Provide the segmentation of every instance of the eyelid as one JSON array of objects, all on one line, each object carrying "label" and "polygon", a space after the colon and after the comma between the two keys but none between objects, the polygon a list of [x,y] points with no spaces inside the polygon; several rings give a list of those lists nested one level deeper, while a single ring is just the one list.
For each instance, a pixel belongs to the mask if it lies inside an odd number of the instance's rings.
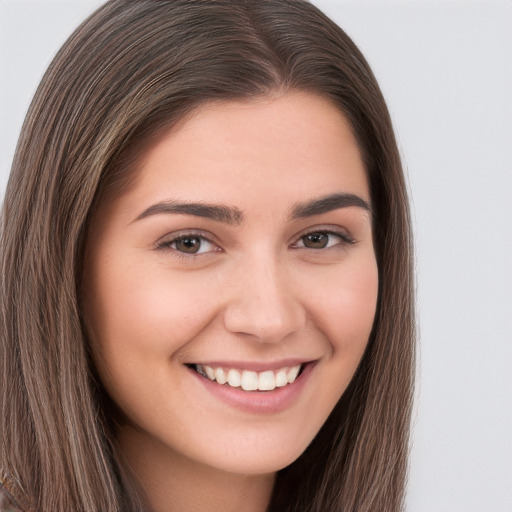
[{"label": "eyelid", "polygon": [[[298,235],[295,236],[291,244],[290,244],[292,248],[308,248],[304,246],[297,246],[298,243],[305,237],[312,234],[320,233],[328,235],[332,235],[340,238],[341,240],[340,244],[336,244],[335,246],[339,246],[352,245],[357,242],[347,230],[340,227],[329,225],[331,226],[321,225],[309,228],[305,230]],[[324,248],[324,250],[332,247],[332,246]],[[320,249],[314,249],[317,250],[322,250]]]},{"label": "eyelid", "polygon": [[[212,235],[201,230],[193,229],[185,229],[175,232],[169,233],[160,238],[155,242],[154,246],[156,250],[168,250],[174,252],[177,256],[189,258],[197,257],[197,256],[210,253],[222,251],[220,245],[214,241]],[[185,237],[196,237],[202,239],[203,241],[213,245],[217,249],[196,253],[186,253],[170,246]]]}]

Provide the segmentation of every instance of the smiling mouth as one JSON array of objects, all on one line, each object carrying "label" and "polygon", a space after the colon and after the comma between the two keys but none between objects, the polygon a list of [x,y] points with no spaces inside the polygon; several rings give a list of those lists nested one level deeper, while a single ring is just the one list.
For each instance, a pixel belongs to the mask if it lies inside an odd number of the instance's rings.
[{"label": "smiling mouth", "polygon": [[233,368],[219,367],[213,367],[208,365],[198,364],[188,364],[187,366],[195,371],[203,377],[218,384],[241,389],[245,391],[271,391],[277,388],[281,388],[291,384],[301,375],[306,363],[302,363],[296,365],[282,368],[275,371],[271,370],[267,370],[259,372],[247,370],[241,370]]}]

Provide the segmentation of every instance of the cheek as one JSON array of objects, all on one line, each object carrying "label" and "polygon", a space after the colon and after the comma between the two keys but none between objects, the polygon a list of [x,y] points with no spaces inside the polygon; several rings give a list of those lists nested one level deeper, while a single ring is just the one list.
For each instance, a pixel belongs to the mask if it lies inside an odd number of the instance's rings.
[{"label": "cheek", "polygon": [[210,288],[205,281],[193,280],[185,274],[171,273],[162,268],[150,268],[146,265],[140,265],[120,271],[112,266],[106,267],[99,272],[89,302],[93,304],[90,316],[95,331],[101,334],[102,346],[120,344],[126,349],[139,347],[150,352],[172,351],[173,346],[183,343],[192,333],[202,329],[208,323],[210,316],[206,305]]},{"label": "cheek", "polygon": [[362,354],[366,345],[374,322],[378,293],[378,272],[376,262],[372,253],[362,259],[354,259],[351,265],[344,267],[342,271],[334,272],[325,278],[321,293],[316,295],[315,302],[312,308],[316,317],[317,326],[323,331],[330,343],[334,356],[338,352]]},{"label": "cheek", "polygon": [[[89,284],[84,308],[87,328],[92,345],[94,360],[100,377],[107,391],[129,418],[139,419],[141,410],[160,410],[161,406],[156,397],[165,395],[166,390],[157,390],[154,383],[167,383],[169,376],[169,366],[174,356],[196,337],[209,323],[214,315],[210,290],[216,288],[207,280],[195,280],[186,274],[172,273],[162,267],[150,268],[146,265],[135,265],[123,268],[117,265],[97,266],[94,278]],[[172,386],[177,390],[180,383],[178,379]]]},{"label": "cheek", "polygon": [[323,334],[329,345],[330,355],[323,366],[323,392],[316,402],[319,417],[326,419],[347,388],[355,373],[365,351],[374,322],[378,295],[378,272],[374,256],[370,255],[366,261],[360,260],[350,268],[345,267],[344,271],[335,273],[325,280],[324,293],[320,294],[311,310],[317,327]]}]

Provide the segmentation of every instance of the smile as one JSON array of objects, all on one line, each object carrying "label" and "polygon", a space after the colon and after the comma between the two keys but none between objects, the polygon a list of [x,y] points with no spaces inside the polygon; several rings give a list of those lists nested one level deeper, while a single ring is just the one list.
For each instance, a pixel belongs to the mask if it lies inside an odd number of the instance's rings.
[{"label": "smile", "polygon": [[281,388],[293,383],[300,374],[304,365],[300,364],[288,367],[284,367],[277,370],[267,370],[259,372],[247,370],[241,370],[233,368],[219,367],[215,367],[199,364],[190,365],[191,368],[204,377],[221,385],[226,385],[235,388],[240,388],[245,391],[271,391],[277,388]]}]

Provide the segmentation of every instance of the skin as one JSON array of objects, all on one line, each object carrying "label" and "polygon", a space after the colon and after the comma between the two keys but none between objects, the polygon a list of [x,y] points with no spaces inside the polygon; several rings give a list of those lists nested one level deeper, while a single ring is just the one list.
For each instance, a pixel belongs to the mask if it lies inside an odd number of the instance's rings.
[{"label": "skin", "polygon": [[[370,196],[364,166],[350,126],[341,112],[326,100],[307,93],[292,92],[248,101],[208,104],[163,134],[144,155],[132,187],[120,197],[100,205],[92,221],[87,244],[84,277],[84,312],[98,372],[106,389],[124,414],[117,434],[122,451],[144,489],[153,511],[264,511],[268,503],[276,471],[292,463],[310,443],[348,385],[363,354],[373,323],[377,299],[378,275],[372,237],[371,213],[363,206],[337,204],[315,212],[302,207],[334,194],[350,194],[369,204]],[[290,359],[314,362],[302,388],[284,408],[259,414],[238,408],[207,391],[201,377],[185,364],[219,361],[263,365]],[[165,211],[169,201],[230,207],[230,220]],[[183,235],[188,235],[199,249],[195,255],[183,251]],[[326,247],[311,246],[310,232],[323,242]]]}]

